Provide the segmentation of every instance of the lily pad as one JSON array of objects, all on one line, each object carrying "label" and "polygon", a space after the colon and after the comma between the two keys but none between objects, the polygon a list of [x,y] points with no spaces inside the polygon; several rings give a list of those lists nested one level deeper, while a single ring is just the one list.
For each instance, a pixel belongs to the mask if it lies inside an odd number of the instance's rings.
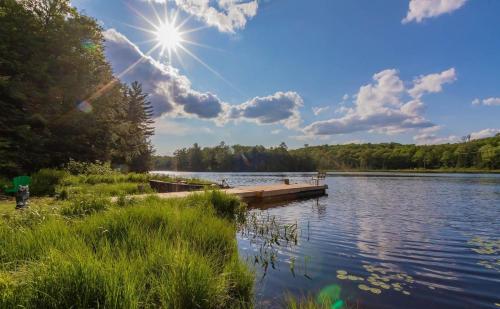
[{"label": "lily pad", "polygon": [[361,290],[366,291],[370,290],[370,287],[364,284],[360,284],[359,286],[358,284],[358,288]]},{"label": "lily pad", "polygon": [[371,288],[370,291],[371,292],[374,294],[380,294],[382,291],[380,289],[376,288]]}]

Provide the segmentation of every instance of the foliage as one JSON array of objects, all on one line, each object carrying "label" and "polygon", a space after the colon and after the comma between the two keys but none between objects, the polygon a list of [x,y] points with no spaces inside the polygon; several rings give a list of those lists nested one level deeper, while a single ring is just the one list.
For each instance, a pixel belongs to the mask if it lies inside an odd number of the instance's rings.
[{"label": "foliage", "polygon": [[69,163],[65,164],[64,169],[73,175],[90,175],[88,174],[96,175],[100,175],[113,174],[114,172],[109,162],[102,162],[98,160],[94,162],[82,162],[76,161],[70,158]]},{"label": "foliage", "polygon": [[59,167],[71,158],[83,162],[101,161],[128,165],[131,170],[147,171],[152,149],[149,139],[152,133],[151,122],[152,113],[151,105],[137,82],[129,86],[116,81],[109,64],[105,59],[102,30],[97,21],[77,11],[68,0],[2,0],[0,5],[0,111],[0,173],[10,176],[29,173],[47,167]]},{"label": "foliage", "polygon": [[30,187],[30,192],[32,195],[39,196],[46,195],[53,196],[56,192],[57,186],[61,184],[65,177],[67,177],[68,173],[62,170],[48,169],[42,169],[32,175],[32,183]]},{"label": "foliage", "polygon": [[314,163],[308,154],[301,154],[295,155],[288,151],[286,145],[283,143],[278,147],[268,149],[262,146],[253,146],[255,147],[237,145],[229,146],[222,142],[218,146],[201,148],[196,143],[190,148],[185,148],[177,150],[172,158],[166,157],[155,157],[154,161],[156,170],[167,169],[190,171],[231,171],[235,172],[246,171],[256,171],[260,172],[269,171],[310,171],[315,169]]},{"label": "foliage", "polygon": [[292,151],[296,153],[308,153],[315,161],[318,169],[329,170],[342,170],[351,169],[372,170],[425,169],[454,168],[500,169],[500,134],[495,137],[480,139],[462,143],[434,145],[405,145],[394,143],[370,144],[327,145],[304,148]]},{"label": "foliage", "polygon": [[500,169],[500,134],[495,137],[480,139],[462,143],[435,145],[404,145],[396,143],[331,145],[309,146],[289,151],[284,143],[277,147],[266,148],[262,146],[251,147],[238,145],[228,146],[223,143],[215,147],[207,147],[200,149],[197,144],[190,148],[177,149],[173,156],[154,157],[154,170],[213,171],[230,171],[234,172],[249,171],[261,172],[335,170],[390,170],[413,169]]},{"label": "foliage", "polygon": [[91,196],[78,196],[62,207],[61,208],[61,214],[68,216],[82,216],[87,215],[98,212],[103,211],[109,208],[110,204],[110,200],[106,198]]},{"label": "foliage", "polygon": [[215,190],[212,190],[201,193],[196,193],[189,195],[186,199],[187,203],[193,205],[203,205],[207,203],[207,201],[212,205],[217,215],[221,217],[225,217],[231,219],[238,219],[239,221],[243,220],[246,212],[246,207],[242,203],[238,197],[226,194],[220,191]]},{"label": "foliage", "polygon": [[[239,308],[252,306],[253,277],[244,263],[239,259],[235,235],[235,225],[228,219],[217,216],[218,203],[227,203],[221,195],[216,200],[207,195],[199,195],[195,200],[177,199],[164,200],[152,197],[144,200],[138,200],[126,207],[115,207],[98,199],[84,200],[85,207],[79,208],[76,212],[66,213],[71,205],[79,204],[82,200],[59,202],[64,204],[59,211],[70,217],[59,217],[56,210],[44,212],[34,224],[30,212],[18,212],[9,218],[4,216],[0,220],[0,240],[2,247],[0,257],[0,308],[24,307],[35,308],[136,308],[140,307],[183,308]],[[28,220],[17,217],[31,216]]]}]

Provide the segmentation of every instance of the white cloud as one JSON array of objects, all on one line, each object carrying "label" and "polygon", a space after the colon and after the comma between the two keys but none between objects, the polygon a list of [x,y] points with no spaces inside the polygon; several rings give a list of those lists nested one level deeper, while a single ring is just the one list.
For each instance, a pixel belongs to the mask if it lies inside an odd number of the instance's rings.
[{"label": "white cloud", "polygon": [[152,58],[142,53],[135,44],[128,40],[124,35],[113,29],[110,29],[104,32],[105,42],[106,50],[105,48],[106,55],[111,62],[115,73],[126,72],[121,78],[125,82],[137,81],[141,82],[145,91],[150,94],[149,98],[152,103],[157,116],[168,113],[174,113],[181,114],[185,116],[195,116],[208,119],[215,118],[222,112],[224,103],[214,94],[207,92],[199,92],[192,89],[191,84],[188,78],[180,74],[177,69],[170,66],[159,63]]},{"label": "white cloud", "polygon": [[325,112],[331,107],[327,106],[324,106],[326,107],[312,107],[313,114],[316,116],[320,115],[321,113]]},{"label": "white cloud", "polygon": [[347,101],[349,99],[349,95],[348,94],[344,94],[343,98],[342,96],[342,101]]},{"label": "white cloud", "polygon": [[435,126],[426,128],[419,130],[419,133],[413,137],[417,145],[429,145],[438,144],[451,143],[455,143],[460,141],[459,137],[454,135],[446,136],[438,136],[436,133],[443,127],[439,126]]},{"label": "white cloud", "polygon": [[275,135],[280,133],[283,131],[280,129],[276,129],[274,130],[273,131],[272,129],[271,134]]},{"label": "white cloud", "polygon": [[478,105],[495,106],[500,106],[500,97],[489,97],[491,98],[482,99],[482,100],[478,98],[474,99],[472,102],[473,105]]},{"label": "white cloud", "polygon": [[[427,128],[420,130],[418,134],[413,137],[417,144],[422,145],[427,145],[449,143],[454,143],[461,142],[462,138],[458,136],[454,135],[444,136],[440,136],[436,134],[442,127],[440,126],[435,126],[433,127]],[[500,129],[488,128],[490,129],[484,129],[480,131],[471,133],[469,138],[472,140],[490,137],[494,136],[500,133]]]},{"label": "white cloud", "polygon": [[456,78],[456,72],[454,68],[451,68],[447,70],[440,73],[431,74],[424,76],[420,76],[414,80],[414,87],[408,91],[410,95],[414,98],[421,98],[423,94],[430,93],[434,93],[441,92],[443,84],[455,82]]},{"label": "white cloud", "polygon": [[484,138],[495,136],[495,135],[500,133],[500,129],[496,129],[491,128],[487,129],[484,129],[480,131],[471,133],[471,140],[479,139]]},{"label": "white cloud", "polygon": [[302,142],[307,142],[324,141],[322,142],[329,140],[330,136],[322,135],[312,135],[305,134],[301,135],[297,135],[289,136],[291,139]]},{"label": "white cloud", "polygon": [[200,92],[193,89],[191,83],[187,77],[180,74],[177,69],[159,62],[141,52],[137,46],[127,39],[124,35],[113,29],[104,32],[106,51],[106,55],[112,64],[114,73],[127,72],[119,77],[125,82],[138,81],[142,83],[144,91],[150,94],[148,99],[152,102],[156,117],[163,115],[173,116],[194,117],[213,120],[219,125],[230,121],[245,120],[260,124],[271,124],[280,123],[289,128],[297,128],[301,122],[299,108],[303,106],[302,98],[296,92],[280,92],[264,97],[256,97],[240,104],[232,105],[222,100],[210,92]]},{"label": "white cloud", "polygon": [[[395,134],[414,129],[428,128],[434,125],[423,116],[424,105],[420,98],[425,94],[442,91],[442,84],[455,80],[455,71],[453,68],[441,73],[433,74],[416,78],[412,88],[407,89],[394,68],[382,71],[373,75],[373,83],[360,87],[359,92],[355,96],[356,100],[354,107],[341,109],[346,113],[341,117],[312,123],[304,128],[304,132],[308,135],[326,135],[350,133],[360,131],[379,132],[389,134]],[[409,101],[403,100],[409,96]]]},{"label": "white cloud", "polygon": [[446,13],[450,13],[460,8],[465,4],[467,0],[410,0],[407,15],[402,21],[402,23],[408,23],[414,21],[418,23],[422,22],[424,19],[438,16]]},{"label": "white cloud", "polygon": [[298,93],[289,91],[291,92],[278,92],[272,95],[264,97],[256,97],[248,101],[238,105],[233,105],[228,108],[226,119],[229,120],[244,120],[254,122],[260,124],[265,124],[280,123],[290,129],[297,129],[301,123],[299,108],[303,106],[303,101]]},{"label": "white cloud", "polygon": [[190,14],[195,16],[209,26],[216,27],[219,31],[233,33],[237,30],[242,29],[246,26],[247,21],[252,18],[257,14],[258,4],[257,0],[250,1],[234,0],[219,0],[215,1],[205,0],[174,0],[177,7]]}]

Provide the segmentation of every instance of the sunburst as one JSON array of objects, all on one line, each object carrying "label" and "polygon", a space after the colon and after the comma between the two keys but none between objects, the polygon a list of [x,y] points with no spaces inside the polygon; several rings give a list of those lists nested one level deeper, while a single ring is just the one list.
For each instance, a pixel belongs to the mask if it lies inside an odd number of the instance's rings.
[{"label": "sunburst", "polygon": [[[161,17],[155,7],[154,1],[150,1],[153,12],[156,19],[156,23],[129,4],[127,5],[134,13],[145,21],[149,26],[149,28],[128,24],[124,24],[130,27],[150,34],[152,38],[140,43],[154,43],[152,47],[143,55],[149,57],[155,54],[159,49],[159,61],[167,60],[167,64],[171,65],[173,53],[177,56],[178,61],[183,67],[183,62],[178,51],[181,51],[192,58],[203,66],[234,89],[240,93],[242,92],[238,89],[214,69],[193,53],[186,45],[192,45],[216,50],[220,49],[195,42],[187,39],[187,35],[209,27],[205,26],[189,29],[183,29],[191,17],[191,15],[178,24],[177,22],[178,12],[170,12],[174,14],[169,14],[167,7],[167,1],[164,1],[164,13]],[[101,87],[86,100],[90,102],[100,97],[105,93],[126,74],[131,71],[146,58],[140,57],[136,61],[119,73],[117,73],[116,78]]]}]

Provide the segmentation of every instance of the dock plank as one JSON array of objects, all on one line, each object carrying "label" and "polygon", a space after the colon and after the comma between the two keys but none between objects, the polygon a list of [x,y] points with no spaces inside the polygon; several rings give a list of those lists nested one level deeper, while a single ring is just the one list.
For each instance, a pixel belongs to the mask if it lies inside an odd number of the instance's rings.
[{"label": "dock plank", "polygon": [[[246,202],[255,202],[260,200],[279,199],[291,199],[309,196],[320,196],[325,195],[328,188],[328,185],[316,185],[305,183],[301,183],[297,184],[278,184],[249,186],[244,186],[220,190],[228,194],[236,195]],[[200,191],[187,191],[185,192],[178,192],[158,193],[152,194],[162,198],[181,198]],[[133,197],[139,197],[139,198],[148,196],[147,194],[145,195],[137,195]]]}]

